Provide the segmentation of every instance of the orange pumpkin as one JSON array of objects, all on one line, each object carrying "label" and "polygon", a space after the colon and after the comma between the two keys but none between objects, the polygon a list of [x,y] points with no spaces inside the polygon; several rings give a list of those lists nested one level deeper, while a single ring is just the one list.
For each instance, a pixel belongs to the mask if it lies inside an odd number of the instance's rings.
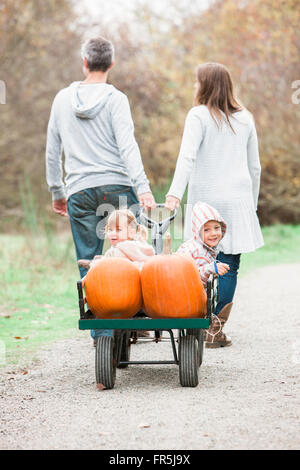
[{"label": "orange pumpkin", "polygon": [[157,255],[148,260],[143,267],[141,274],[141,278],[143,298],[147,314],[153,318],[201,318],[205,317],[207,296],[201,280],[200,274],[195,264],[192,260],[185,256],[174,254],[172,255]]},{"label": "orange pumpkin", "polygon": [[109,258],[103,259],[92,268],[88,272],[85,279],[85,293],[87,302],[90,309],[97,318],[107,319],[130,318],[138,312],[142,305],[142,296],[139,270],[130,260],[119,258]]}]

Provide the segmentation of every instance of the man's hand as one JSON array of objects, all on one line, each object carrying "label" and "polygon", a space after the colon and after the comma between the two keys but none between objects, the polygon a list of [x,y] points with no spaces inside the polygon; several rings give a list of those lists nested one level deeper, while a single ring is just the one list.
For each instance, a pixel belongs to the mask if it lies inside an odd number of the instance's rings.
[{"label": "man's hand", "polygon": [[52,203],[52,205],[54,212],[61,215],[61,216],[68,217],[67,208],[67,201],[64,197],[63,199],[54,200]]},{"label": "man's hand", "polygon": [[176,197],[172,196],[167,196],[166,200],[165,201],[165,207],[171,211],[172,211],[176,208],[178,208],[180,204],[180,200]]},{"label": "man's hand", "polygon": [[140,203],[140,206],[145,207],[145,209],[155,208],[156,207],[156,203],[154,198],[151,192],[147,192],[147,193],[138,194],[138,198]]}]

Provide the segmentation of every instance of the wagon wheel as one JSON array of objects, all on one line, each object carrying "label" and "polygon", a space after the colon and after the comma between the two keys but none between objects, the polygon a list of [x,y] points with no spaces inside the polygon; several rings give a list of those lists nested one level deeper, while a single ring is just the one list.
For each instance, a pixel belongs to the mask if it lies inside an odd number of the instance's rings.
[{"label": "wagon wheel", "polygon": [[100,336],[97,340],[95,355],[95,362],[96,384],[102,384],[107,389],[111,389],[114,387],[116,375],[116,353],[115,342],[113,337],[105,336]]},{"label": "wagon wheel", "polygon": [[[120,361],[126,361],[126,362],[130,360],[130,350],[131,342],[130,337],[131,335],[129,331],[126,331],[120,339],[121,346]],[[120,368],[127,368],[128,366],[128,364],[118,364],[117,367]]]},{"label": "wagon wheel", "polygon": [[199,359],[199,367],[201,366],[203,361],[204,345],[204,333],[202,329],[201,328],[198,337],[198,341]]},{"label": "wagon wheel", "polygon": [[199,382],[198,374],[199,368],[199,360],[198,341],[194,335],[187,335],[185,336],[180,336],[179,347],[179,376],[181,385],[187,387],[196,387]]},{"label": "wagon wheel", "polygon": [[200,367],[203,361],[204,342],[204,334],[202,329],[187,329],[187,335],[194,335],[196,338],[198,342],[199,363],[199,367]]}]

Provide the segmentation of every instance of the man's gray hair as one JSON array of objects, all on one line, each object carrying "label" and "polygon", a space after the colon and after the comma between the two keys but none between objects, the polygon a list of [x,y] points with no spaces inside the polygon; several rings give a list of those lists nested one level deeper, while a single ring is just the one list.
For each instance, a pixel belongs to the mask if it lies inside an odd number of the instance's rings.
[{"label": "man's gray hair", "polygon": [[81,54],[82,58],[86,58],[88,65],[89,71],[99,71],[106,72],[112,63],[114,59],[114,47],[112,43],[101,36],[96,38],[90,39],[83,43],[81,50]]}]

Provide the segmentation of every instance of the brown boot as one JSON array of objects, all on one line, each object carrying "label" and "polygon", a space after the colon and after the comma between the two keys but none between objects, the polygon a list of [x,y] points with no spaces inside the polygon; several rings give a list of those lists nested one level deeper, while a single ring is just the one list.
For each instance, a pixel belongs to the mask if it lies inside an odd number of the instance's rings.
[{"label": "brown boot", "polygon": [[212,321],[211,325],[209,329],[205,334],[206,348],[215,348],[231,346],[232,344],[230,337],[225,334],[222,330],[229,317],[232,307],[233,303],[229,303],[224,306],[218,315],[214,315]]}]

